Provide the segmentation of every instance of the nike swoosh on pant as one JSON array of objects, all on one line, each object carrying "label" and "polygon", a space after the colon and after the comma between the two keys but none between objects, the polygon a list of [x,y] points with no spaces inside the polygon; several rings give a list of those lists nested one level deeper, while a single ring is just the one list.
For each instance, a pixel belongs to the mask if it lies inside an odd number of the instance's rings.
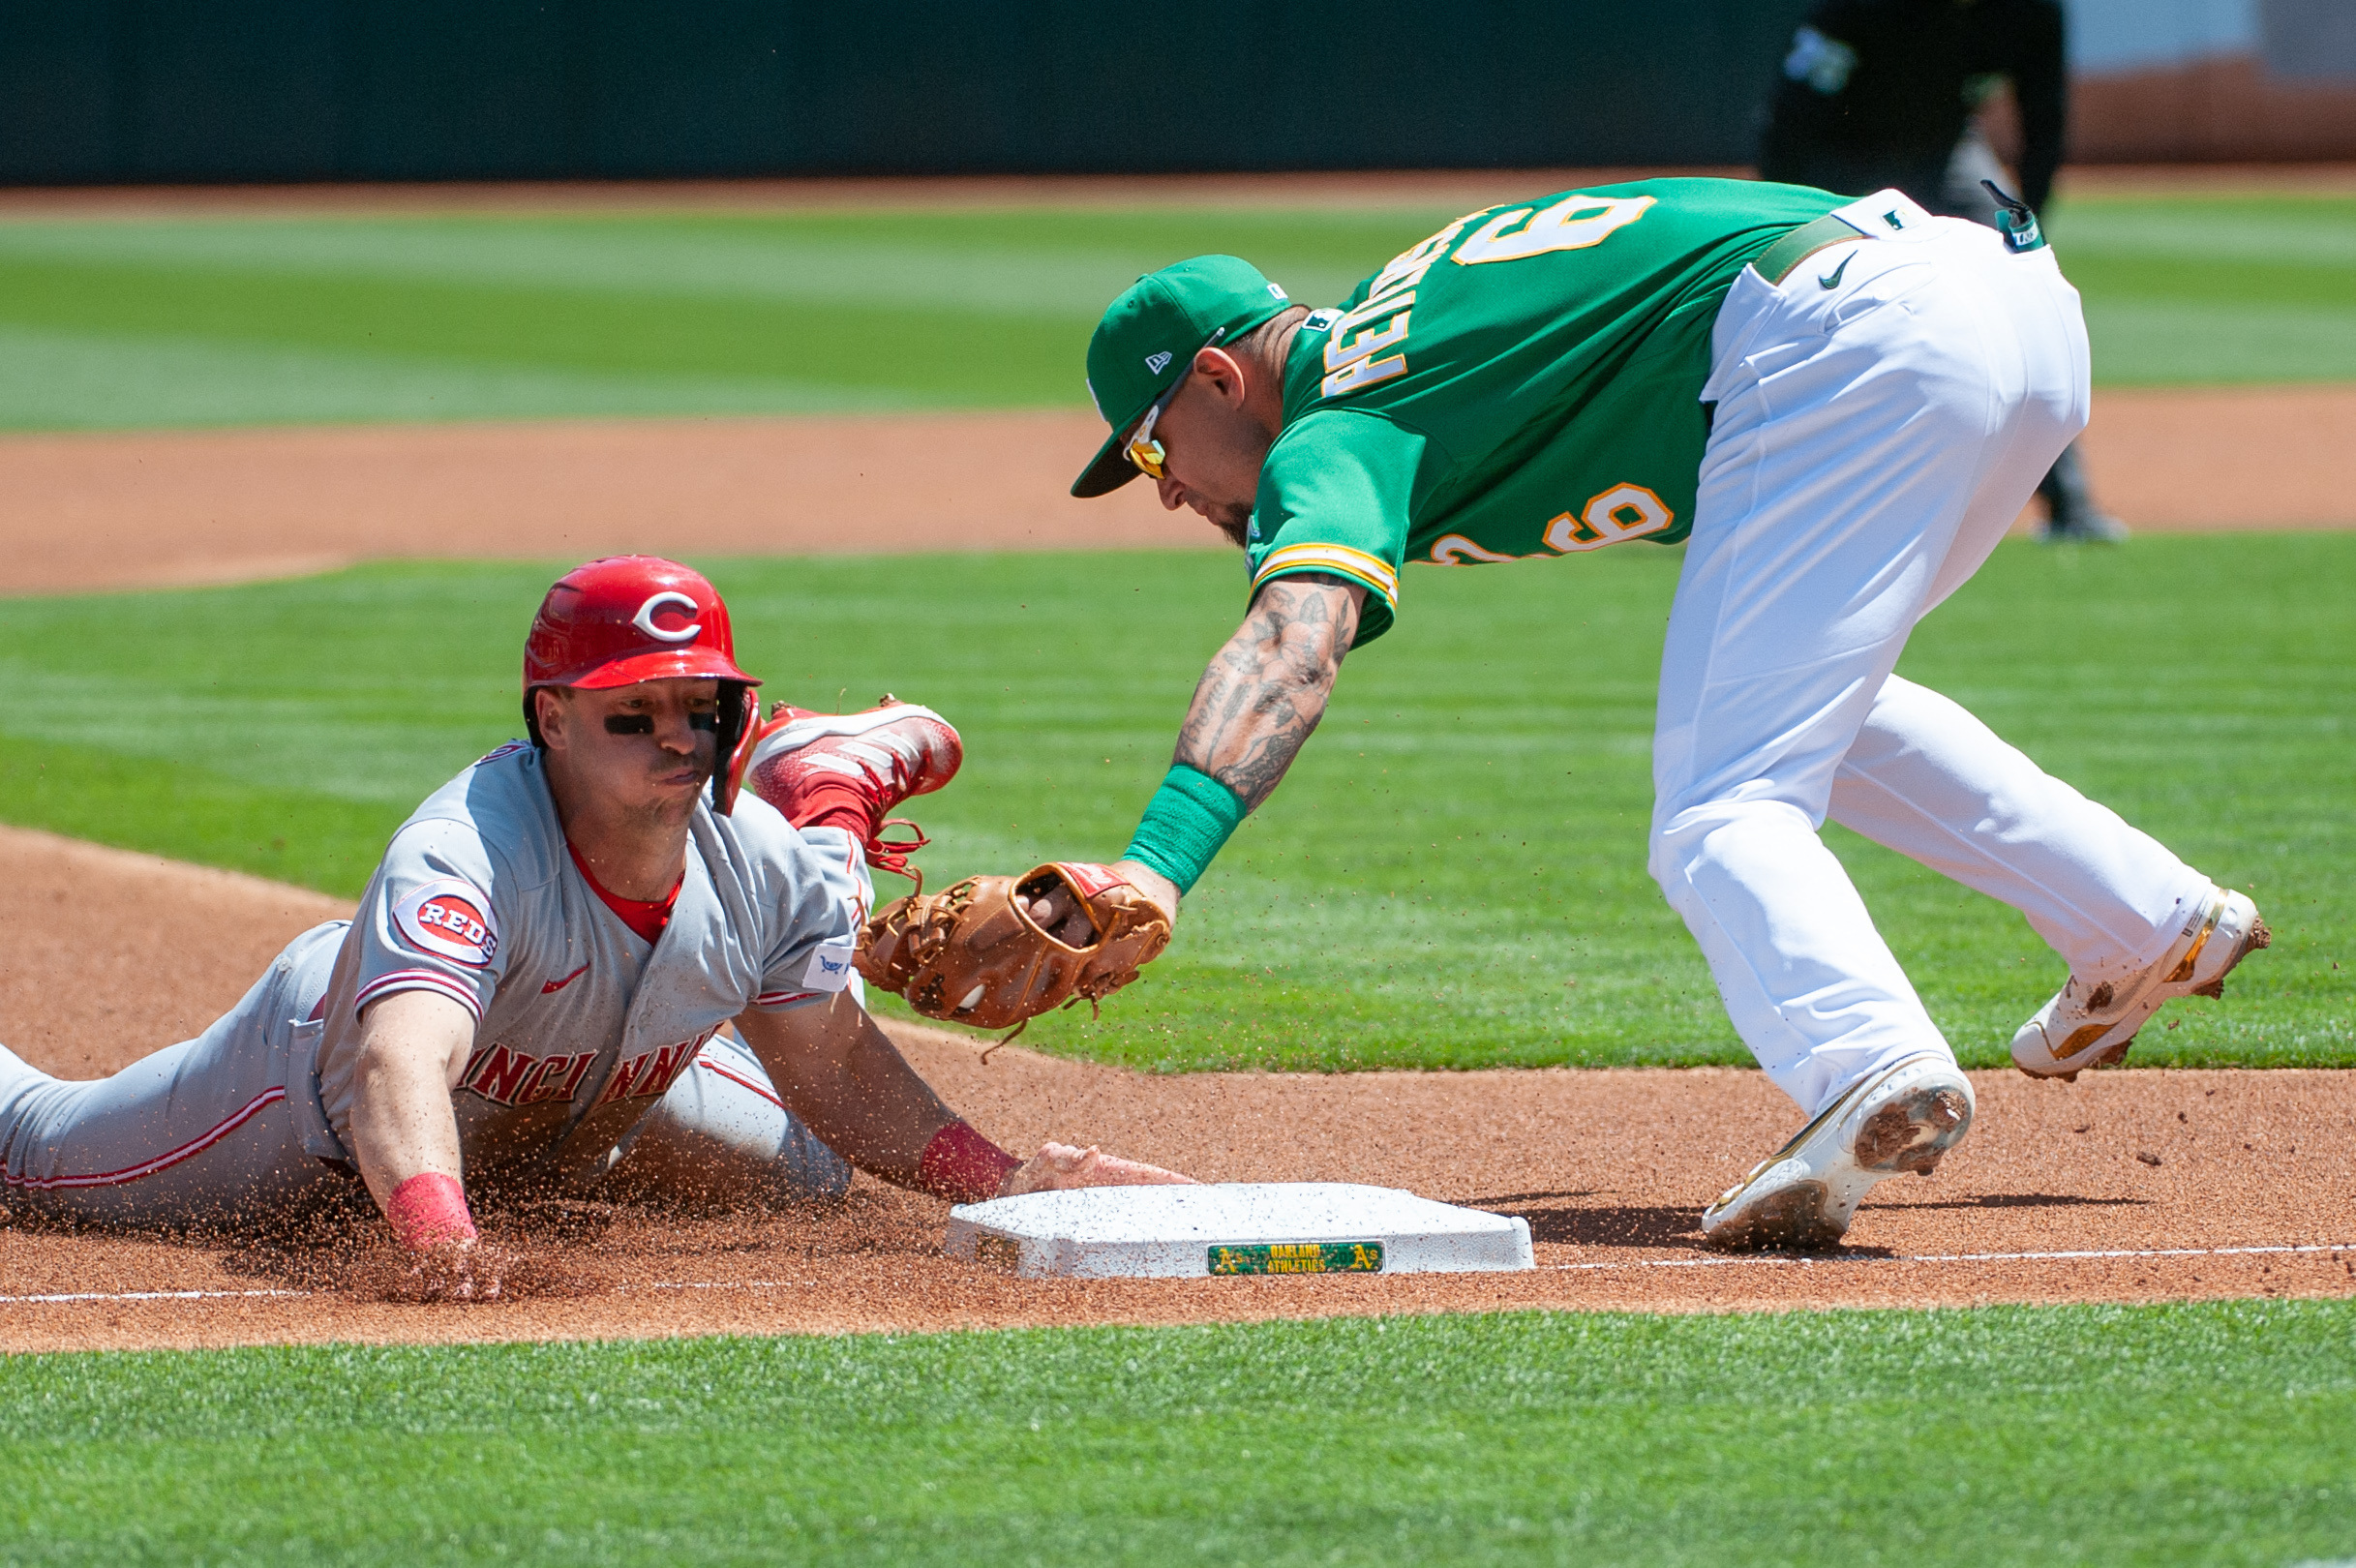
[{"label": "nike swoosh on pant", "polygon": [[560,980],[551,980],[544,983],[542,994],[547,995],[559,991],[587,971],[591,966],[585,964]]},{"label": "nike swoosh on pant", "polygon": [[1831,273],[1820,276],[1818,280],[1823,288],[1829,290],[1837,287],[1848,264],[1853,259],[1856,253],[1852,251],[1849,255],[1844,256]]}]

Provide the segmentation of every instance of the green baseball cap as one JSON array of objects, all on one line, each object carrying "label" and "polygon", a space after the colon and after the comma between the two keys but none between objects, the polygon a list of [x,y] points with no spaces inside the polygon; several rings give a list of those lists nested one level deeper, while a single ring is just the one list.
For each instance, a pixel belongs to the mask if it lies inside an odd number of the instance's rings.
[{"label": "green baseball cap", "polygon": [[1111,435],[1071,488],[1072,496],[1085,498],[1108,494],[1139,474],[1123,450],[1125,437],[1163,395],[1176,385],[1200,348],[1215,341],[1233,342],[1291,305],[1286,293],[1250,263],[1230,256],[1197,256],[1145,275],[1113,301],[1093,335],[1087,356],[1087,382],[1097,411],[1112,425]]}]

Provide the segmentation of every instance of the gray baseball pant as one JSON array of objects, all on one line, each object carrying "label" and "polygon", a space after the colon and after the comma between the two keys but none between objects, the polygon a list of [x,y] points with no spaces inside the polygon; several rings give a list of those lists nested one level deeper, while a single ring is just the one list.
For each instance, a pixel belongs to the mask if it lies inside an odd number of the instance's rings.
[{"label": "gray baseball pant", "polygon": [[[0,1170],[10,1206],[49,1217],[110,1226],[174,1228],[293,1220],[367,1202],[318,1102],[316,1070],[319,1009],[347,921],[332,921],[297,936],[238,1004],[196,1038],[160,1050],[105,1079],[75,1081],[50,1077],[0,1045]],[[757,1060],[740,1041],[715,1038],[630,1132],[606,1185],[620,1196],[680,1195],[704,1201],[795,1202],[838,1199],[850,1187],[851,1167],[783,1106]]]}]

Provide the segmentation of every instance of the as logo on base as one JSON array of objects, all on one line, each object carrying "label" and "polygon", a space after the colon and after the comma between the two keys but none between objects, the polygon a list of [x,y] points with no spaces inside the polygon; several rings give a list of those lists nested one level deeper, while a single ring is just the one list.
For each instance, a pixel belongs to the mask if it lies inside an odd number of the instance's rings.
[{"label": "as logo on base", "polygon": [[1381,1272],[1385,1255],[1382,1243],[1361,1242],[1238,1245],[1214,1245],[1208,1249],[1207,1269],[1212,1276]]}]

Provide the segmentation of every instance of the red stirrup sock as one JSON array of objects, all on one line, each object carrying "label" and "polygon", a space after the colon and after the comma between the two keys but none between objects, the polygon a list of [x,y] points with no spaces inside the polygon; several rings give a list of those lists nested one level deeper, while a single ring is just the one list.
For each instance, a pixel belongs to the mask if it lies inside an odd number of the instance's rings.
[{"label": "red stirrup sock", "polygon": [[408,1179],[396,1189],[385,1206],[385,1217],[403,1247],[420,1251],[445,1241],[474,1241],[478,1236],[460,1181],[443,1173],[425,1172]]},{"label": "red stirrup sock", "polygon": [[863,844],[873,837],[878,826],[879,806],[872,791],[847,778],[812,780],[795,791],[784,813],[796,829],[837,828]]},{"label": "red stirrup sock", "polygon": [[946,1123],[933,1136],[921,1156],[918,1182],[920,1189],[958,1203],[984,1201],[998,1196],[1005,1177],[1023,1163],[960,1119]]}]

